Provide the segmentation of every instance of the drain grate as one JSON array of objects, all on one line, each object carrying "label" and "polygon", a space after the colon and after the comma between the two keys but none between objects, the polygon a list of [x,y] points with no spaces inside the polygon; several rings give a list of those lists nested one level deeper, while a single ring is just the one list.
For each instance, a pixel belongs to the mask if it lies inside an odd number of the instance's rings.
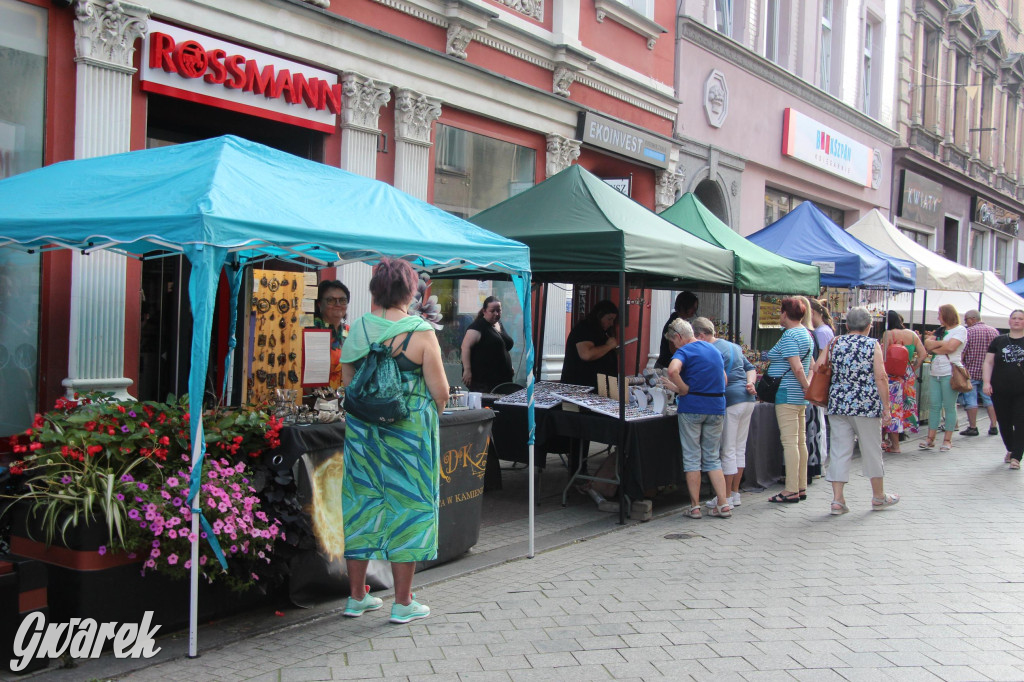
[{"label": "drain grate", "polygon": [[664,536],[664,539],[671,540],[684,540],[704,537],[696,533],[686,532],[681,533],[671,533]]}]

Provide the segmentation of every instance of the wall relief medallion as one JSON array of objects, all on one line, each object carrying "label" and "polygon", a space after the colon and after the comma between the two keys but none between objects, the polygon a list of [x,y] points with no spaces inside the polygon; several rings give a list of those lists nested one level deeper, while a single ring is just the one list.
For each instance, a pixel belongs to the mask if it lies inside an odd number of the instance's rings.
[{"label": "wall relief medallion", "polygon": [[729,94],[725,76],[722,72],[716,69],[709,74],[704,87],[704,107],[708,122],[713,127],[718,128],[723,125],[728,114],[728,106]]}]

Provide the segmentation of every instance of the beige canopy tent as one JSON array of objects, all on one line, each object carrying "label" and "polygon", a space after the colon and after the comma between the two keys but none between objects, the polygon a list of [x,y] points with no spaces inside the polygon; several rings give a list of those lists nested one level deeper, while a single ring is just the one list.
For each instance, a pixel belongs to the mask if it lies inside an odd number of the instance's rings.
[{"label": "beige canopy tent", "polygon": [[[912,305],[910,294],[899,294],[894,297],[889,306],[907,318],[911,310],[920,311],[927,306],[924,319],[926,325],[939,325],[937,314],[938,306],[945,304],[952,304],[962,316],[968,309],[980,310],[984,322],[998,328],[1007,328],[1009,313],[1016,309],[1024,310],[1024,299],[1005,285],[993,271],[983,271],[984,286],[981,295],[981,307],[979,308],[978,294],[969,292],[941,291],[928,292],[916,290]],[[914,313],[915,319],[920,319],[920,313]]]},{"label": "beige canopy tent", "polygon": [[[903,234],[877,209],[873,209],[847,230],[850,234],[871,246],[885,253],[917,263],[916,286],[917,290],[971,292],[982,292],[985,287],[985,278],[981,271],[961,265],[939,255],[915,242]],[[902,296],[909,301],[909,295]]]}]

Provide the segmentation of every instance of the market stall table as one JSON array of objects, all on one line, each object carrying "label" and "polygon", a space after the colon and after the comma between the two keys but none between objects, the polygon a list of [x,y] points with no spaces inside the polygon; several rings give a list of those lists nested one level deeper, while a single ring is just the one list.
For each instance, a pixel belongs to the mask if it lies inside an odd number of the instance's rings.
[{"label": "market stall table", "polygon": [[[296,551],[290,562],[290,597],[296,604],[307,605],[337,594],[344,586],[345,567],[343,557],[344,540],[342,534],[341,483],[344,472],[345,421],[333,423],[289,426],[281,429],[281,446],[263,456],[281,488],[271,488],[269,495],[277,497],[295,496],[291,514],[284,518],[286,535],[295,533]],[[437,560],[419,563],[422,568],[449,561],[465,553],[478,542],[482,505],[483,481],[494,414],[488,409],[445,412],[440,419],[440,498],[438,548]],[[371,571],[368,580],[377,587],[388,586],[389,571]]]}]

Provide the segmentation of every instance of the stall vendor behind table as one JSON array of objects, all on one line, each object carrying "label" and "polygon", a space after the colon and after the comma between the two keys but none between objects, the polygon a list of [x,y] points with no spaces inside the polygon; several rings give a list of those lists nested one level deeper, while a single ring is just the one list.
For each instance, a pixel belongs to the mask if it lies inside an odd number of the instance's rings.
[{"label": "stall vendor behind table", "polygon": [[497,297],[489,296],[485,300],[481,309],[467,330],[461,348],[461,357],[463,365],[463,382],[471,391],[489,392],[497,385],[512,381],[514,374],[510,353],[515,342],[506,332],[500,321],[502,310],[501,302]]},{"label": "stall vendor behind table", "polygon": [[563,383],[588,386],[597,388],[597,374],[617,376],[618,372],[617,352],[618,340],[614,335],[615,324],[619,311],[616,305],[607,299],[598,302],[585,318],[572,329],[566,341],[565,356],[561,377]]},{"label": "stall vendor behind table", "polygon": [[342,349],[349,332],[349,326],[346,321],[350,296],[348,288],[338,280],[326,280],[319,283],[314,322],[315,329],[331,329],[330,373],[329,385],[333,390],[343,386],[341,368],[341,355]]}]

